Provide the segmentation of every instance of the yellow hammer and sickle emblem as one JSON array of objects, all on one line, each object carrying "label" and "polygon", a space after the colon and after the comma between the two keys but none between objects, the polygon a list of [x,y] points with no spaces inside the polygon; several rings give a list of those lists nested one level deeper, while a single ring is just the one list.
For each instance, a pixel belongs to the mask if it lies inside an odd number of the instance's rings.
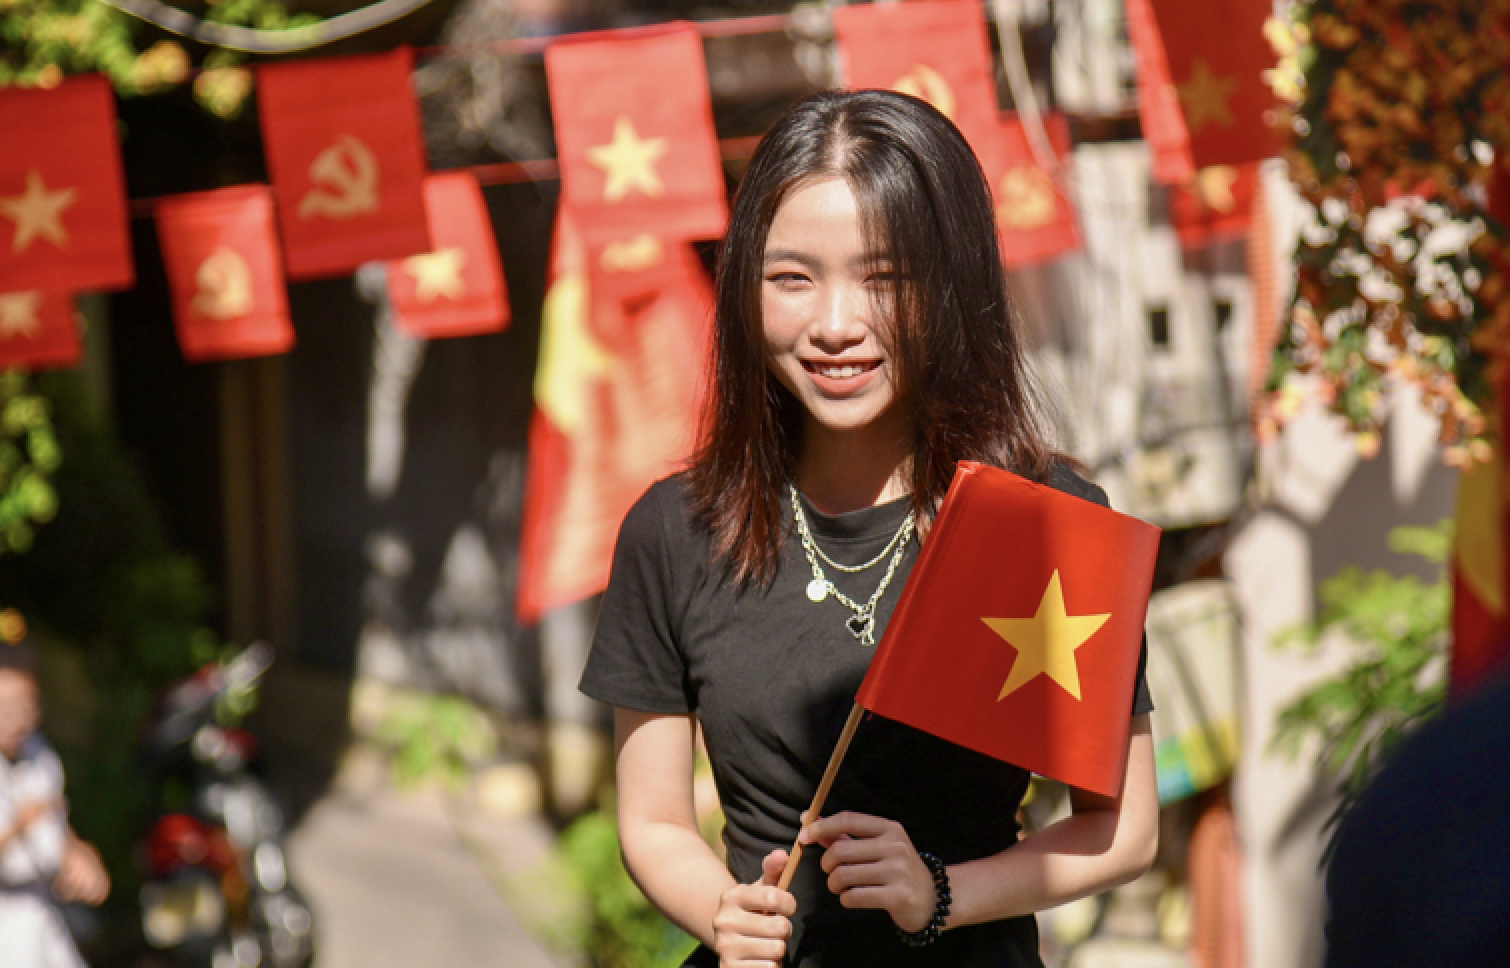
[{"label": "yellow hammer and sickle emblem", "polygon": [[1004,225],[1017,230],[1028,230],[1040,227],[1052,221],[1056,215],[1055,189],[1051,178],[1035,165],[1023,164],[1010,169],[1003,177],[1000,184],[1000,196],[997,206],[997,217]]},{"label": "yellow hammer and sickle emblem", "polygon": [[921,63],[913,66],[911,71],[893,83],[892,89],[928,102],[947,118],[954,119],[956,108],[954,92],[946,80],[936,71],[930,67]]},{"label": "yellow hammer and sickle emblem", "polygon": [[643,234],[629,240],[614,242],[606,246],[600,258],[600,267],[607,272],[631,272],[645,270],[660,264],[664,258],[664,248],[660,239],[653,235]]},{"label": "yellow hammer and sickle emblem", "polygon": [[341,220],[378,210],[379,167],[373,152],[360,140],[350,135],[341,135],[337,141],[319,153],[309,167],[309,175],[314,186],[299,202],[297,211],[301,220],[320,215]]},{"label": "yellow hammer and sickle emblem", "polygon": [[205,260],[196,271],[197,291],[192,301],[193,308],[202,315],[217,320],[227,320],[248,314],[254,306],[251,271],[244,258],[231,248],[219,247]]}]

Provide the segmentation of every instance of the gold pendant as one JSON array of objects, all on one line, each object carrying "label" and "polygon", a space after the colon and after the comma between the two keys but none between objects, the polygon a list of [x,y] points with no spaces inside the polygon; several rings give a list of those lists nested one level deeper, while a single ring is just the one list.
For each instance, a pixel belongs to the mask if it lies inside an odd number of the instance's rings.
[{"label": "gold pendant", "polygon": [[827,583],[820,579],[815,577],[808,584],[806,590],[807,596],[812,602],[817,603],[821,602],[828,596]]}]

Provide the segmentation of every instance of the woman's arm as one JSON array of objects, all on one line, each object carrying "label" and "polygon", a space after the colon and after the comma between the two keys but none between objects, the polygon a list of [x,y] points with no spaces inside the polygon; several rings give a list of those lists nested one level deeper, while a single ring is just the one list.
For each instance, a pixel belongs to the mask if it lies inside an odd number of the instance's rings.
[{"label": "woman's arm", "polygon": [[757,884],[739,885],[702,837],[697,826],[692,787],[695,725],[691,715],[650,714],[619,708],[615,710],[618,823],[626,868],[649,899],[675,924],[717,952],[725,965],[767,966],[780,963],[796,905],[792,895],[774,886],[786,857],[782,850],[765,858],[763,879]]},{"label": "woman's arm", "polygon": [[[1111,798],[1071,788],[1072,815],[994,855],[951,866],[948,870],[952,899],[948,928],[1028,914],[1113,888],[1140,876],[1152,863],[1157,847],[1158,807],[1150,717],[1144,714],[1133,718],[1121,794]],[[899,823],[859,814],[837,814],[806,826],[803,840],[826,845],[822,865],[830,873],[829,884],[846,907],[883,908],[903,930],[920,931],[932,916],[935,900],[932,879]]]}]

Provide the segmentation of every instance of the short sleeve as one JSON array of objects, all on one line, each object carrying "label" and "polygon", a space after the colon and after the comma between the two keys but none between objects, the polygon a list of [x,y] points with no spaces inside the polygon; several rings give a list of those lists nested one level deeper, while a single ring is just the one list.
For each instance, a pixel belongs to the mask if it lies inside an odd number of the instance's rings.
[{"label": "short sleeve", "polygon": [[603,595],[592,645],[579,687],[583,693],[606,704],[648,712],[675,714],[691,712],[695,705],[687,681],[686,666],[679,644],[673,592],[673,562],[667,535],[674,485],[668,480],[651,487],[631,509],[621,527],[614,554],[609,584]]}]

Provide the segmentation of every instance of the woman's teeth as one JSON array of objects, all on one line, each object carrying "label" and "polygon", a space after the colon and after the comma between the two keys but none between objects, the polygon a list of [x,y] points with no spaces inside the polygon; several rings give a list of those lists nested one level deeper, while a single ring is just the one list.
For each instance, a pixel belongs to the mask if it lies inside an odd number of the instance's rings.
[{"label": "woman's teeth", "polygon": [[865,368],[858,366],[850,365],[852,366],[839,366],[819,367],[818,372],[826,377],[834,379],[843,379],[857,376],[864,372]]}]

